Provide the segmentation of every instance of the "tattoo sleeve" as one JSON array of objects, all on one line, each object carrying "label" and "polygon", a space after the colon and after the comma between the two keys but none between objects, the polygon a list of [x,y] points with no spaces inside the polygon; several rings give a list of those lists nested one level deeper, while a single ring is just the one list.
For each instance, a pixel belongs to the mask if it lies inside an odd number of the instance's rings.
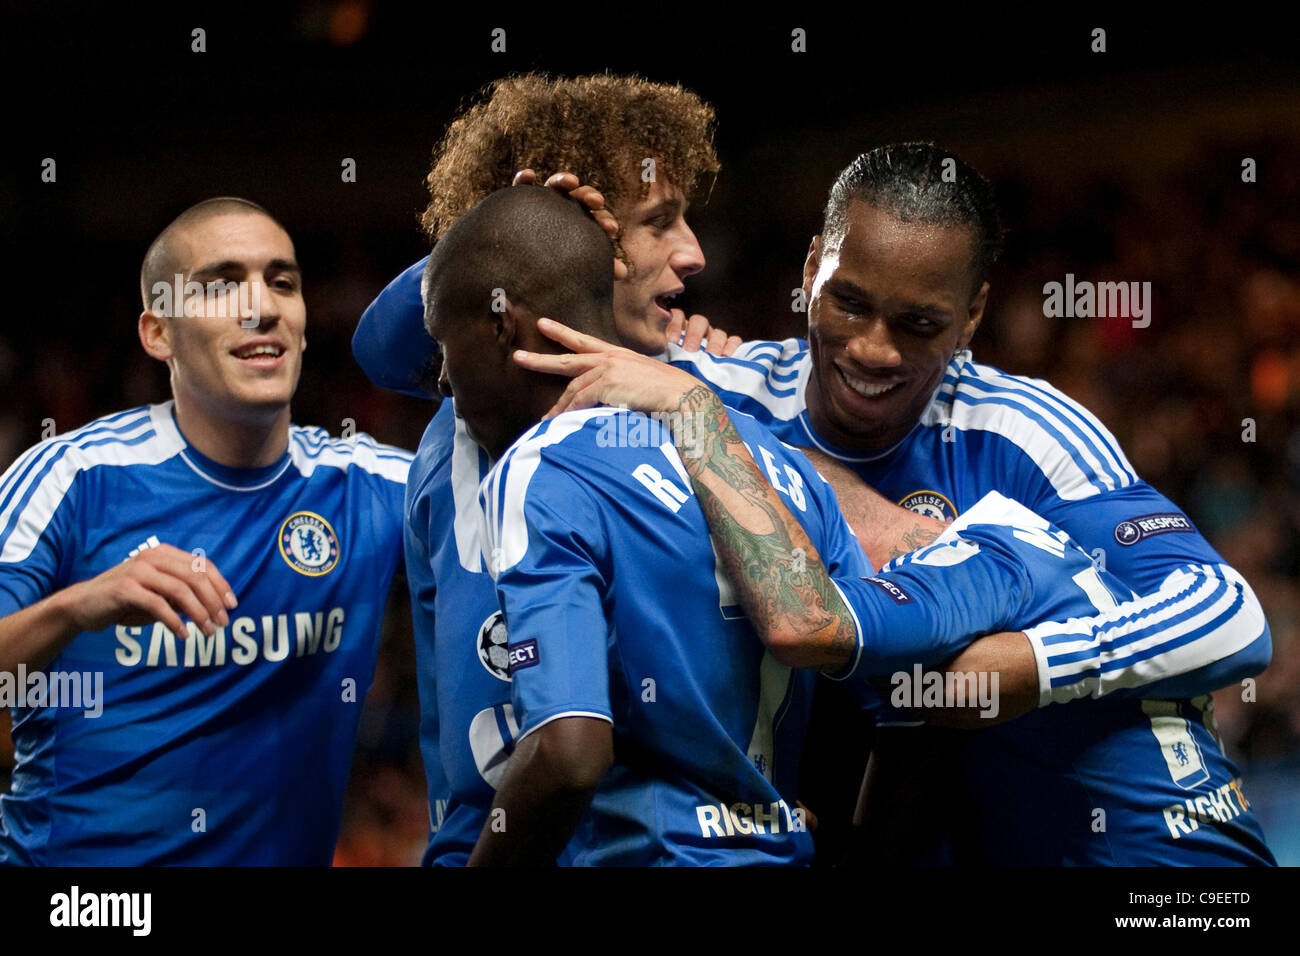
[{"label": "tattoo sleeve", "polygon": [[737,588],[746,613],[769,649],[779,644],[784,662],[799,667],[815,666],[833,672],[851,663],[859,641],[853,619],[807,534],[760,471],[714,392],[702,385],[691,388],[677,407],[683,421],[694,422],[693,439],[688,445],[681,439],[686,430],[679,427],[674,434],[685,466],[702,507],[726,574]]}]

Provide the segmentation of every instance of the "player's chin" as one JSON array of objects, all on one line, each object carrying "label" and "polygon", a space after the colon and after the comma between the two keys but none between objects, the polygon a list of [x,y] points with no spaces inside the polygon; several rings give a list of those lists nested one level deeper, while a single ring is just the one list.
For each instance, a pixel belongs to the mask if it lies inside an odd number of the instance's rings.
[{"label": "player's chin", "polygon": [[671,317],[663,315],[659,309],[655,308],[637,323],[618,322],[618,331],[621,345],[636,352],[654,357],[661,356],[667,346],[666,329]]},{"label": "player's chin", "polygon": [[297,375],[290,376],[286,375],[255,382],[243,382],[233,390],[236,400],[246,406],[267,410],[279,408],[289,404],[296,390]]},{"label": "player's chin", "polygon": [[827,398],[826,406],[832,422],[841,434],[865,441],[874,441],[885,433],[895,430],[907,413],[907,401],[903,395],[891,395],[883,398],[867,399],[845,387],[833,388]]}]

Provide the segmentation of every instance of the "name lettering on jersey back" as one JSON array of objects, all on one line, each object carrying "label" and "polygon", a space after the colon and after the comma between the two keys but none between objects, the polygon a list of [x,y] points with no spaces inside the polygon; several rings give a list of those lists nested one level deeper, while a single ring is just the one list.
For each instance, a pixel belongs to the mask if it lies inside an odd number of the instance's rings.
[{"label": "name lettering on jersey back", "polygon": [[146,642],[143,627],[116,626],[115,633],[120,646],[115,649],[115,659],[123,666],[211,667],[232,664],[247,666],[260,658],[272,662],[336,651],[341,644],[345,612],[341,607],[327,611],[305,611],[255,617],[243,616],[232,619],[228,628],[220,626],[210,638],[192,622],[187,622],[188,635],[178,649],[176,635],[160,621],[153,625]]},{"label": "name lettering on jersey back", "polygon": [[[768,479],[774,489],[781,493],[790,500],[792,504],[801,511],[806,511],[806,501],[803,491],[803,483],[801,475],[789,465],[782,465],[779,470],[774,457],[768,449],[760,445],[759,450]],[[785,483],[783,484],[780,471],[784,471]]]},{"label": "name lettering on jersey back", "polygon": [[633,470],[632,477],[642,484],[657,500],[676,515],[689,496],[687,492],[665,477],[651,465],[642,463]]},{"label": "name lettering on jersey back", "polygon": [[[771,451],[760,445],[758,449],[759,455],[755,456],[752,448],[746,443],[752,457],[761,460],[769,483],[799,511],[806,512],[807,505],[803,479],[800,473],[790,465],[778,463]],[[685,490],[650,464],[641,463],[632,472],[632,477],[645,487],[660,503],[676,514],[691,494],[688,475],[681,475],[687,486]]]}]

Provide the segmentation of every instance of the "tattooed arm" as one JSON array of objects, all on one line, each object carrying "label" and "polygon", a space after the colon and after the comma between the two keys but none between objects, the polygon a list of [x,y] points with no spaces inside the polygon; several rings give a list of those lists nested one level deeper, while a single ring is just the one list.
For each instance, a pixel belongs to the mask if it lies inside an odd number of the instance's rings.
[{"label": "tattooed arm", "polygon": [[[557,355],[516,351],[515,362],[534,371],[564,375],[573,379],[548,415],[599,404],[618,404],[648,412],[677,412],[680,421],[696,422],[688,444],[686,428],[678,428],[673,436],[702,507],[727,576],[738,589],[745,612],[774,657],[788,665],[840,672],[853,663],[861,639],[854,618],[803,529],[759,470],[715,394],[688,373],[567,328],[548,319],[540,319],[538,329],[577,354]],[[1021,636],[1022,654],[1036,681],[1036,667],[1026,641]],[[874,632],[877,643],[889,635]]]},{"label": "tattooed arm", "polygon": [[758,469],[714,391],[697,383],[683,397],[675,410],[698,425],[689,453],[682,458],[709,524],[710,531],[728,577],[737,588],[745,611],[774,657],[791,667],[818,667],[828,670],[842,670],[856,655],[858,639],[855,623],[806,533]]}]

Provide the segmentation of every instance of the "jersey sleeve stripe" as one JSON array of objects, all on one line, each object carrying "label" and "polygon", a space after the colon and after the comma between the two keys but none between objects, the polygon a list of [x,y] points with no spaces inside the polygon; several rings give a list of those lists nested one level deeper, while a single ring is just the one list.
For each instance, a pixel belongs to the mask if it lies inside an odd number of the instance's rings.
[{"label": "jersey sleeve stripe", "polygon": [[[1207,578],[1176,611],[1155,617],[1131,617],[1121,622],[1097,628],[1097,639],[1104,643],[1109,653],[1100,656],[1096,647],[1049,655],[1047,659],[1052,669],[1068,670],[1067,665],[1093,661],[1104,655],[1100,665],[1103,671],[1122,667],[1128,660],[1139,660],[1160,652],[1162,647],[1176,647],[1186,642],[1183,636],[1207,620],[1216,621],[1225,616],[1231,616],[1240,607],[1241,595],[1221,580]],[[1126,656],[1118,656],[1121,649],[1130,651]],[[1225,600],[1230,606],[1224,608]]]},{"label": "jersey sleeve stripe", "polygon": [[[1079,620],[1089,621],[1089,634],[1094,629],[1099,633],[1128,628],[1136,622],[1165,622],[1185,613],[1188,608],[1198,605],[1222,591],[1226,584],[1216,575],[1199,566],[1190,566],[1179,573],[1169,577],[1162,588],[1154,593],[1125,603],[1098,616]],[[1081,636],[1081,632],[1066,631],[1043,638],[1046,646],[1064,645],[1075,640],[1090,644],[1092,640]],[[1066,662],[1059,650],[1053,661]]]},{"label": "jersey sleeve stripe", "polygon": [[1026,631],[1039,663],[1041,703],[1062,702],[1085,696],[1098,697],[1119,687],[1133,687],[1180,675],[1205,664],[1207,655],[1218,661],[1245,648],[1265,632],[1266,625],[1261,607],[1246,582],[1230,566],[1189,566],[1170,576],[1160,591],[1092,618],[1041,624]]}]

